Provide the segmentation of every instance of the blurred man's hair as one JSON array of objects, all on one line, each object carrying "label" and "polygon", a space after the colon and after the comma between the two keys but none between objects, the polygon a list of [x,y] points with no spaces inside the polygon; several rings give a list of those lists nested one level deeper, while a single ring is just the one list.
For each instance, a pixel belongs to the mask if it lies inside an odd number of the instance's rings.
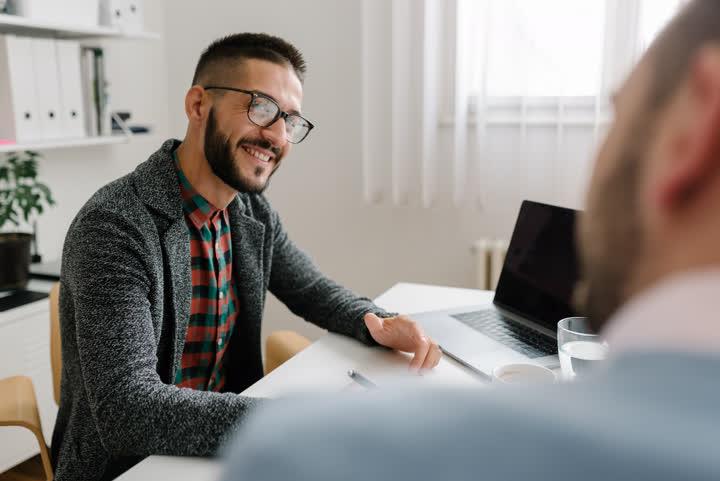
[{"label": "blurred man's hair", "polygon": [[720,0],[692,0],[681,11],[662,31],[650,49],[650,59],[654,72],[654,77],[648,99],[650,107],[656,109],[662,108],[675,92],[686,76],[694,55],[702,47],[713,42],[720,46]]},{"label": "blurred man's hair", "polygon": [[239,33],[220,38],[207,47],[201,56],[197,64],[192,84],[214,83],[223,81],[230,67],[237,65],[248,59],[256,59],[263,60],[278,64],[291,66],[301,83],[304,79],[306,68],[305,60],[299,50],[281,38],[261,33]]}]

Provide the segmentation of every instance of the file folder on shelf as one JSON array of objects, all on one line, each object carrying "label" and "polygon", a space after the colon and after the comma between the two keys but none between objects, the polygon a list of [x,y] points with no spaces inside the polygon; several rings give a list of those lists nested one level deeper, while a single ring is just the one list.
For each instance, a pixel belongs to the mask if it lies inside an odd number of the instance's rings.
[{"label": "file folder on shelf", "polygon": [[64,137],[74,138],[86,136],[80,61],[81,50],[79,42],[67,40],[56,40],[55,46],[58,63],[58,75],[61,92],[61,124]]},{"label": "file folder on shelf", "polygon": [[27,144],[38,141],[81,138],[111,135],[111,125],[109,84],[105,75],[104,52],[102,48],[81,46],[78,41],[41,38],[19,37],[12,35],[0,35],[0,139],[10,142]]},{"label": "file folder on shelf", "polygon": [[32,38],[33,62],[35,76],[35,87],[40,117],[40,137],[44,139],[55,139],[64,137],[61,116],[60,88],[58,80],[59,69],[54,39]]},{"label": "file folder on shelf", "polygon": [[129,10],[130,0],[100,0],[100,23],[103,25],[117,28],[120,30],[124,30]]},{"label": "file folder on shelf", "polygon": [[104,53],[101,48],[87,47],[82,47],[82,79],[87,131],[90,136],[111,134],[111,123],[109,105],[108,83],[105,76]]},{"label": "file folder on shelf", "polygon": [[144,15],[143,0],[127,0],[124,29],[127,32],[133,32],[135,33],[143,31],[144,27],[144,23],[143,19]]},{"label": "file folder on shelf", "polygon": [[40,132],[39,114],[38,105],[35,93],[35,79],[32,38],[9,35],[0,35],[0,138],[23,142],[38,140]]}]

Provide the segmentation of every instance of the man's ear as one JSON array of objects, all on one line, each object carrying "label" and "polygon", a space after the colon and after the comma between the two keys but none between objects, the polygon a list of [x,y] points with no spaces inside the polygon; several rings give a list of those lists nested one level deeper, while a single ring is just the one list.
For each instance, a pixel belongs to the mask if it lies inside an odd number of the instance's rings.
[{"label": "man's ear", "polygon": [[203,120],[207,114],[207,106],[205,105],[207,102],[207,96],[205,95],[205,91],[200,85],[194,85],[187,91],[185,99],[185,109],[189,122],[195,122]]},{"label": "man's ear", "polygon": [[682,142],[683,147],[678,149],[677,156],[661,177],[657,189],[658,199],[662,208],[672,210],[683,205],[692,198],[694,193],[701,192],[704,184],[712,179],[714,174],[720,169],[720,47],[705,47],[699,51],[691,65],[687,79],[687,86],[693,118]]}]

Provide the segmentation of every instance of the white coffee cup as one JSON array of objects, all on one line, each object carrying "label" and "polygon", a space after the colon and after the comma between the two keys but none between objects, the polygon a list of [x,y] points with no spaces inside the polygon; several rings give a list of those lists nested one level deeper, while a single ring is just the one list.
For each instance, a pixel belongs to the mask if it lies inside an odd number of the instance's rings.
[{"label": "white coffee cup", "polygon": [[493,369],[493,378],[494,382],[506,384],[524,384],[551,383],[555,382],[556,378],[555,373],[551,370],[545,367],[534,364],[526,363],[516,363],[512,364],[507,364],[498,366]]}]

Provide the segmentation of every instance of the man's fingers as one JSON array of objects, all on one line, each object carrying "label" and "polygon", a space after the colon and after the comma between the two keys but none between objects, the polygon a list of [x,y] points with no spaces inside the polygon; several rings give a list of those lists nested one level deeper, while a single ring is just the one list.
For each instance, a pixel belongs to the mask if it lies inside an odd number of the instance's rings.
[{"label": "man's fingers", "polygon": [[383,320],[373,313],[369,313],[364,316],[364,320],[368,330],[372,333],[382,330],[383,326]]},{"label": "man's fingers", "polygon": [[430,348],[430,344],[425,336],[422,336],[416,348],[414,356],[410,364],[410,370],[420,370],[428,354]]},{"label": "man's fingers", "polygon": [[433,367],[433,368],[437,366],[442,358],[444,354],[444,353],[442,349],[439,345],[437,345],[438,357]]},{"label": "man's fingers", "polygon": [[431,342],[429,348],[428,353],[422,365],[421,370],[429,370],[437,366],[442,355],[442,353],[437,343]]}]

